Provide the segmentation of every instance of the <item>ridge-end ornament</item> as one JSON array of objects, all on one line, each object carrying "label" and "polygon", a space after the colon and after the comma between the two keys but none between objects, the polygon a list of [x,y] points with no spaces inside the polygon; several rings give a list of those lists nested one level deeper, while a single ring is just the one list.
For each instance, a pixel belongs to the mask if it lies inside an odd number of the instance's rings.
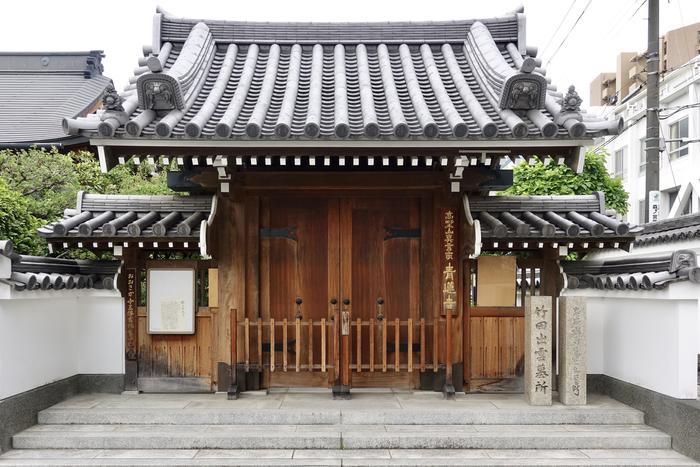
[{"label": "ridge-end ornament", "polygon": [[102,103],[105,110],[121,112],[125,111],[122,105],[124,100],[119,94],[112,83],[105,90],[102,99]]},{"label": "ridge-end ornament", "polygon": [[508,110],[512,110],[519,113],[535,109],[540,109],[544,108],[546,95],[547,83],[545,78],[539,74],[531,73],[521,73],[515,74],[508,78],[504,84],[499,104],[501,109]]},{"label": "ridge-end ornament", "polygon": [[137,91],[139,102],[139,106],[145,110],[153,110],[160,116],[176,109],[180,110],[184,108],[184,101],[180,85],[176,78],[163,73],[147,73],[140,76],[137,81]]}]

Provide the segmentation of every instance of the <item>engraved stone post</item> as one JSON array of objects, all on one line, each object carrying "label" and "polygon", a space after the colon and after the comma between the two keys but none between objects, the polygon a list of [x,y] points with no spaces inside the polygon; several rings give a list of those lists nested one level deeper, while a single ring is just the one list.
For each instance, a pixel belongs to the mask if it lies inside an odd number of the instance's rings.
[{"label": "engraved stone post", "polygon": [[559,391],[560,401],[566,405],[585,405],[587,401],[586,369],[586,312],[585,299],[581,297],[559,297],[559,341],[558,346],[560,371],[559,372]]},{"label": "engraved stone post", "polygon": [[525,344],[524,348],[525,370],[524,378],[525,390],[525,398],[530,405],[552,405],[552,296],[525,296]]}]

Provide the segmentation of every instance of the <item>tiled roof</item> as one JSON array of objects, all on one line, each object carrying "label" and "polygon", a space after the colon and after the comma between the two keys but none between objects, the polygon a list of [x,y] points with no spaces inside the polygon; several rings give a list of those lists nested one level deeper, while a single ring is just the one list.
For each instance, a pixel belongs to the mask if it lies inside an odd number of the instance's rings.
[{"label": "tiled roof", "polygon": [[697,264],[696,253],[691,250],[679,250],[671,252],[651,255],[638,255],[604,260],[562,261],[561,266],[567,278],[567,289],[581,289],[590,288],[614,290],[643,290],[662,289],[675,282],[688,281],[695,283],[700,283],[700,269]]},{"label": "tiled roof", "polygon": [[400,23],[254,23],[180,19],[161,12],[156,15],[153,53],[143,58],[118,102],[109,110],[81,119],[66,121],[66,128],[91,137],[124,139],[255,140],[261,138],[272,140],[400,140],[408,138],[422,140],[554,139],[573,140],[618,132],[621,122],[604,120],[580,111],[578,95],[572,89],[564,95],[548,82],[535,50],[524,45],[524,16],[517,12],[504,17],[482,20]]},{"label": "tiled roof", "polygon": [[66,211],[63,219],[43,227],[39,229],[39,235],[50,241],[83,241],[118,239],[118,241],[160,238],[181,241],[194,241],[195,248],[200,235],[201,225],[212,217],[215,204],[212,196],[114,195],[86,194],[80,192],[78,196],[77,207]]},{"label": "tiled roof", "polygon": [[[48,143],[52,142],[66,144],[70,142],[62,127],[62,119],[67,118],[82,117],[92,111],[112,81],[103,75],[101,61],[103,55],[101,51],[69,53],[0,53],[0,146],[21,143]],[[80,141],[85,143],[85,138],[81,136]]]},{"label": "tiled roof", "polygon": [[635,242],[635,246],[644,246],[668,243],[696,238],[700,239],[700,214],[691,214],[679,217],[667,219],[651,223],[643,224],[639,236]]},{"label": "tiled roof", "polygon": [[635,240],[636,230],[631,228],[628,224],[617,219],[614,214],[604,210],[604,197],[601,192],[591,195],[559,196],[506,196],[472,197],[466,198],[472,217],[480,222],[482,240],[495,242],[504,241],[511,242],[515,241],[534,242],[550,241],[559,242],[563,245],[569,242],[604,242],[629,243]]},{"label": "tiled roof", "polygon": [[122,261],[100,261],[65,259],[35,256],[21,255],[13,252],[11,241],[0,241],[0,255],[10,259],[11,265],[9,277],[0,277],[0,282],[8,284],[18,291],[31,290],[92,289],[114,290],[115,286],[115,277]]}]

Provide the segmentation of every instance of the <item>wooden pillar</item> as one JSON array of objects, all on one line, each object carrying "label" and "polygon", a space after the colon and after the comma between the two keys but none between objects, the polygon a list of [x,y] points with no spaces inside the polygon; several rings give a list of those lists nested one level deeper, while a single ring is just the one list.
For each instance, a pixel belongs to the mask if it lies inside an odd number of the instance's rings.
[{"label": "wooden pillar", "polygon": [[[231,320],[231,309],[237,310],[237,321],[242,321],[245,316],[245,253],[246,249],[245,240],[245,209],[242,193],[232,194],[225,194],[221,193],[219,199],[219,204],[217,217],[220,219],[218,237],[218,312],[213,316],[215,332],[214,345],[214,357],[217,364],[217,373],[216,386],[218,391],[227,390],[230,383],[229,371],[235,371],[236,362],[231,361],[231,343],[232,339]],[[242,348],[237,348],[237,354],[242,356]],[[242,341],[238,343],[239,347],[243,345]]]},{"label": "wooden pillar", "polygon": [[[454,315],[459,313],[461,283],[460,276],[461,267],[459,259],[460,253],[459,243],[460,219],[459,210],[453,205],[446,205],[439,210],[440,249],[441,301],[441,311],[445,318],[444,361],[445,365],[445,380],[443,388],[443,393],[446,398],[454,398],[455,390],[453,378],[453,361],[458,361],[461,357],[461,349],[455,346],[453,322],[458,320],[454,320]],[[459,383],[464,378],[459,376]]]},{"label": "wooden pillar", "polygon": [[120,290],[124,300],[125,352],[125,391],[137,391],[138,367],[138,310],[140,299],[140,271],[138,254],[140,250],[133,248],[124,248],[122,257],[123,263],[123,273],[120,277]]}]

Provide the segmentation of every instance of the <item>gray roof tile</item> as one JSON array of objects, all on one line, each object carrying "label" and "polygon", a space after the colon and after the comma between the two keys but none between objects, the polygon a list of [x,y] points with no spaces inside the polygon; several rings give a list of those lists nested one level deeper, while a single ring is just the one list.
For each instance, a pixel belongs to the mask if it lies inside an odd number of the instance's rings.
[{"label": "gray roof tile", "polygon": [[0,136],[0,143],[29,143],[58,142],[68,139],[62,128],[62,118],[73,118],[85,115],[92,110],[112,81],[102,75],[101,50],[91,52],[59,53],[50,52],[42,53],[0,53]]},{"label": "gray roof tile", "polygon": [[574,289],[592,288],[614,290],[641,290],[664,289],[674,282],[689,281],[696,284],[700,283],[700,268],[698,267],[696,253],[691,250],[678,250],[662,253],[630,256],[621,258],[613,258],[605,260],[562,261],[561,266],[567,278],[567,288]]},{"label": "gray roof tile", "polygon": [[[161,72],[142,72],[124,94],[127,119],[109,110],[98,119],[73,121],[73,126],[83,125],[83,135],[112,138],[291,139],[450,139],[526,139],[591,137],[616,132],[618,125],[600,119],[588,132],[579,112],[565,113],[545,85],[546,80],[541,74],[520,72],[516,64],[523,60],[519,14],[484,20],[378,23],[256,23],[181,19],[164,13],[160,17]],[[513,104],[502,96],[524,81],[537,84],[538,98]]]},{"label": "gray roof tile", "polygon": [[[39,235],[51,240],[81,240],[118,238],[120,241],[134,239],[167,237],[169,239],[186,241],[199,240],[200,222],[210,216],[213,204],[213,196],[125,195],[85,194],[78,193],[78,203],[81,207],[80,211],[66,211],[62,220],[45,225],[38,230]],[[180,213],[173,222],[163,221],[172,213]]]},{"label": "gray roof tile", "polygon": [[638,229],[632,228],[626,223],[618,220],[612,215],[601,211],[601,192],[593,195],[555,196],[505,196],[469,197],[468,202],[472,217],[480,220],[482,239],[492,241],[525,241],[533,242],[550,241],[566,243],[571,242],[608,242],[629,243],[634,241]]},{"label": "gray roof tile", "polygon": [[10,258],[11,264],[10,276],[0,278],[0,282],[8,284],[18,291],[35,290],[88,289],[104,289],[111,290],[115,288],[115,278],[122,261],[88,260],[62,259],[39,256],[20,255],[12,251],[12,245],[10,241],[0,241],[0,255]]}]

